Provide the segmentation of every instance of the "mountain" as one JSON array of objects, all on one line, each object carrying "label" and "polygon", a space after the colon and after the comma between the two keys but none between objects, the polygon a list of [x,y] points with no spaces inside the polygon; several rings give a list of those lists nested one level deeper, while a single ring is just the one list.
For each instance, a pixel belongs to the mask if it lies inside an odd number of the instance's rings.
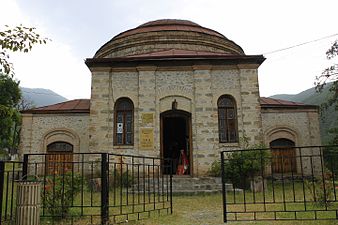
[{"label": "mountain", "polygon": [[64,97],[52,91],[52,90],[40,88],[30,88],[20,87],[23,97],[23,99],[27,102],[32,102],[33,106],[36,107],[59,103],[60,102],[66,101],[68,100]]},{"label": "mountain", "polygon": [[[333,83],[328,83],[321,92],[317,92],[314,87],[306,90],[294,95],[286,94],[281,94],[270,96],[271,98],[275,98],[285,100],[297,102],[301,102],[307,104],[320,106],[321,104],[325,103],[328,98],[329,98],[331,94],[329,90]],[[328,144],[332,140],[333,136],[328,133],[331,128],[338,127],[337,113],[335,110],[333,105],[324,110],[321,111],[320,120],[321,134],[322,144]]]}]

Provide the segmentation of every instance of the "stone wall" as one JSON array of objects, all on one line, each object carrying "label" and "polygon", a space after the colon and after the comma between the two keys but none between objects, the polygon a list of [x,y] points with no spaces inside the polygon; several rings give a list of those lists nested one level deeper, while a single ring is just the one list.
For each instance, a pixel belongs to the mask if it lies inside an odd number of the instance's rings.
[{"label": "stone wall", "polygon": [[[135,154],[151,156],[160,156],[161,140],[160,114],[171,109],[173,100],[177,101],[178,109],[191,114],[192,128],[192,138],[193,174],[197,176],[205,174],[211,166],[212,162],[219,159],[219,151],[228,149],[239,148],[243,145],[242,140],[246,139],[249,145],[262,143],[262,124],[260,114],[259,95],[257,75],[257,64],[249,68],[234,66],[213,67],[209,65],[205,66],[173,67],[160,67],[113,68],[108,71],[103,68],[92,69],[92,89],[89,134],[89,152],[107,151],[107,152]],[[114,104],[120,97],[129,97],[134,103],[134,146],[113,146],[114,116]],[[219,97],[226,94],[233,96],[236,101],[239,137],[238,142],[234,143],[219,143],[218,132],[218,122],[217,101]],[[139,136],[142,128],[152,128],[154,133],[154,145],[152,149],[141,150]],[[143,124],[141,118],[144,113],[153,114],[154,118],[153,122],[149,124]]]},{"label": "stone wall", "polygon": [[21,140],[19,150],[19,154],[28,153],[46,153],[47,145],[56,141],[64,141],[72,144],[75,153],[88,151],[88,127],[89,115],[84,113],[70,113],[66,114],[22,114],[22,121]]},{"label": "stone wall", "polygon": [[[282,138],[290,140],[294,142],[296,147],[311,146],[321,146],[319,119],[319,114],[317,108],[298,108],[291,109],[273,108],[262,109],[262,117],[264,136],[266,146],[269,146],[271,141]],[[321,171],[321,163],[319,148],[299,148],[295,149],[297,165],[297,173],[303,172],[306,176],[306,174],[310,175],[312,172],[317,173]],[[307,157],[307,155],[318,155],[314,157]],[[302,160],[300,160],[300,155],[302,155]]]},{"label": "stone wall", "polygon": [[289,139],[295,142],[296,146],[317,146],[321,144],[320,136],[319,123],[319,115],[317,109],[273,109],[262,109],[262,117],[263,127],[264,133],[265,143],[268,147],[270,142],[278,138],[284,138]]}]

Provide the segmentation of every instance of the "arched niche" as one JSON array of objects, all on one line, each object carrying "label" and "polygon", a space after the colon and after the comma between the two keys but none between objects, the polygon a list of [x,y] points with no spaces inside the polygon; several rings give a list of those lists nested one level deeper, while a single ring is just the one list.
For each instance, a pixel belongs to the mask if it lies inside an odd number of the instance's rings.
[{"label": "arched niche", "polygon": [[67,143],[73,146],[73,152],[76,153],[80,152],[80,139],[76,132],[75,132],[72,130],[64,128],[59,128],[61,129],[54,129],[49,131],[44,135],[43,140],[43,144],[42,149],[43,147],[43,152],[47,152],[47,148],[50,144],[58,142],[62,142]]}]

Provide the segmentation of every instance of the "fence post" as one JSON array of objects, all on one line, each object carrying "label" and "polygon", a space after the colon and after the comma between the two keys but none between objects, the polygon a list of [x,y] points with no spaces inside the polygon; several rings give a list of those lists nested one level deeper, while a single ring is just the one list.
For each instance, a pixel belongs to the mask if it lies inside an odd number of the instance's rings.
[{"label": "fence post", "polygon": [[0,225],[2,224],[2,215],[3,199],[3,193],[5,172],[5,163],[4,161],[0,161]]},{"label": "fence post", "polygon": [[24,154],[23,163],[22,178],[22,180],[27,180],[28,168],[28,159],[29,155],[28,154]]},{"label": "fence post", "polygon": [[109,169],[108,154],[106,153],[102,153],[101,156],[101,224],[104,225],[108,224],[109,220],[109,197],[108,170]]},{"label": "fence post", "polygon": [[170,213],[173,214],[173,196],[172,192],[173,192],[172,188],[173,172],[173,160],[171,157],[170,162]]},{"label": "fence post", "polygon": [[223,218],[225,224],[227,221],[227,212],[226,197],[226,193],[225,174],[224,157],[224,152],[219,153],[221,154],[221,171],[222,189],[223,205]]}]

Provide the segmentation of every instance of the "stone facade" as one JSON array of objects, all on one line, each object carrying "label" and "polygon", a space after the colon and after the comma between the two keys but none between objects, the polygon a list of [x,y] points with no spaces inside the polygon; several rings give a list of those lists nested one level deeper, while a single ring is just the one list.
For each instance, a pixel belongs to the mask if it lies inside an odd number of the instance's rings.
[{"label": "stone facade", "polygon": [[68,114],[41,114],[23,113],[22,122],[20,150],[20,154],[27,153],[47,153],[47,146],[52,143],[60,141],[69,143],[73,145],[73,150],[75,153],[88,152],[88,130],[89,114],[78,114],[74,113]]},{"label": "stone facade", "polygon": [[[185,131],[177,131],[177,135],[184,140],[190,163],[189,175],[196,176],[206,175],[212,163],[219,158],[220,150],[237,149],[260,144],[269,145],[272,141],[282,138],[293,141],[297,145],[320,145],[318,114],[318,109],[314,107],[263,107],[259,93],[258,68],[264,60],[263,56],[249,56],[235,43],[217,32],[188,21],[167,20],[151,22],[120,34],[101,47],[92,59],[87,59],[86,63],[92,74],[91,98],[86,111],[79,113],[47,114],[49,108],[44,108],[45,112],[24,114],[23,121],[21,152],[46,152],[46,146],[53,142],[62,141],[72,144],[75,152],[103,152],[149,156],[164,157],[169,146],[166,133],[171,126]],[[219,123],[218,100],[224,95],[232,97],[235,103],[237,136],[235,141],[221,143],[219,139]],[[116,145],[117,119],[115,104],[121,99],[128,99],[133,103],[132,144]],[[147,138],[143,137],[145,131],[149,132]],[[174,121],[177,119],[174,125],[165,121]],[[145,148],[144,141],[148,141]],[[150,116],[151,119],[143,119]]]},{"label": "stone facade", "polygon": [[[90,152],[96,152],[100,150],[118,153],[138,154],[152,156],[160,156],[161,143],[160,138],[160,114],[171,109],[173,100],[177,101],[178,109],[191,114],[192,128],[192,151],[194,167],[193,174],[205,173],[210,167],[211,163],[219,158],[219,151],[229,147],[238,149],[241,145],[240,141],[236,143],[227,143],[220,144],[218,138],[218,125],[217,102],[218,98],[225,94],[233,96],[237,104],[237,111],[239,140],[246,134],[250,145],[262,143],[262,123],[260,113],[259,93],[257,75],[257,68],[235,68],[231,67],[217,68],[196,66],[196,67],[185,68],[176,67],[176,69],[159,67],[147,67],[129,68],[122,71],[106,72],[93,70],[90,122],[89,130],[90,134],[89,148]],[[114,118],[114,105],[116,100],[122,97],[127,97],[134,102],[134,146],[114,146],[113,142]],[[139,130],[145,127],[154,129],[154,147],[150,150],[140,150]],[[155,116],[153,124],[142,124],[141,116],[145,113],[151,113]]]}]

